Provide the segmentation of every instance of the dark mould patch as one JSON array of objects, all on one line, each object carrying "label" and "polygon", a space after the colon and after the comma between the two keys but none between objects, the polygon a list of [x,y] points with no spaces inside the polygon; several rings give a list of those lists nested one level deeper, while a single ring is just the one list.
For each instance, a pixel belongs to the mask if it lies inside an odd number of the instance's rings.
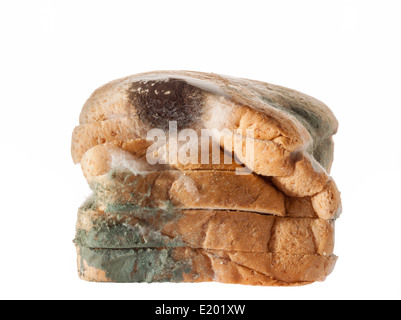
[{"label": "dark mould patch", "polygon": [[169,78],[165,80],[143,80],[132,83],[128,91],[128,95],[129,103],[136,109],[139,119],[144,123],[154,128],[159,128],[167,132],[168,130],[170,121],[177,121],[177,129],[180,130],[189,127],[198,120],[201,115],[203,104],[203,90],[192,85],[181,79]]}]

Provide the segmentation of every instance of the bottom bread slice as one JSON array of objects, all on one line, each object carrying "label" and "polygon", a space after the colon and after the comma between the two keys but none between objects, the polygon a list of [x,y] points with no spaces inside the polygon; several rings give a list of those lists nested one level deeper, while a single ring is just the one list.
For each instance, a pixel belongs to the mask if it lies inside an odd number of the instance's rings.
[{"label": "bottom bread slice", "polygon": [[212,281],[235,284],[273,286],[290,286],[303,285],[318,281],[323,281],[332,271],[337,259],[334,255],[327,257],[316,255],[305,255],[262,253],[253,253],[234,251],[223,251],[191,248],[187,247],[181,248],[116,249],[93,249],[76,245],[78,257],[78,271],[80,278],[88,281],[105,282],[206,282]]}]

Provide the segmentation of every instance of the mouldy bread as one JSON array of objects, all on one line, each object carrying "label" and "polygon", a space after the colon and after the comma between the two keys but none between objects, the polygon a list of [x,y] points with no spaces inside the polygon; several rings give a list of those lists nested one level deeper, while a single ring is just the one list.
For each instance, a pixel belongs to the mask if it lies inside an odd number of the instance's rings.
[{"label": "mouldy bread", "polygon": [[220,210],[180,210],[174,209],[166,210],[134,207],[122,211],[108,212],[90,208],[81,208],[78,215],[76,243],[89,248],[122,249],[130,248],[185,247],[249,252],[280,253],[289,253],[301,255],[317,254],[327,256],[333,255],[334,239],[334,222],[319,219],[307,218],[285,218],[240,211],[236,212]]},{"label": "mouldy bread", "polygon": [[[120,141],[139,138],[146,139],[146,133],[153,128],[168,130],[169,121],[177,121],[178,129],[189,128],[232,129],[246,137],[246,129],[255,129],[253,138],[260,140],[273,142],[288,152],[283,155],[283,163],[287,162],[291,153],[308,152],[328,171],[332,161],[332,144],[331,137],[337,130],[338,123],[330,109],[318,100],[293,90],[256,81],[196,72],[163,71],[136,75],[111,82],[95,91],[85,104],[80,117],[80,125],[74,130],[72,149],[74,161],[79,162],[83,154],[93,146],[107,142]],[[280,175],[286,175],[292,170],[286,166],[282,169],[269,165],[269,159],[266,159],[265,175],[276,175],[282,171]],[[275,174],[268,173],[270,167]]]},{"label": "mouldy bread", "polygon": [[305,255],[258,253],[196,249],[186,247],[174,248],[124,249],[119,250],[101,249],[91,249],[77,245],[78,261],[78,273],[81,278],[89,281],[110,282],[205,282],[216,281],[224,283],[256,285],[285,286],[308,284],[315,281],[323,281],[331,272],[338,257],[334,256],[325,257],[317,255]]},{"label": "mouldy bread", "polygon": [[113,172],[109,174],[90,178],[90,182],[97,203],[105,205],[110,204],[133,204],[148,207],[165,207],[170,204],[177,208],[208,209],[226,209],[258,212],[285,216],[285,198],[268,180],[256,175],[237,175],[233,172],[213,171],[164,171],[160,172],[139,173]]},{"label": "mouldy bread", "polygon": [[148,207],[157,207],[164,208],[169,205],[182,209],[219,209],[247,211],[284,216],[291,214],[307,217],[318,217],[322,219],[329,220],[337,218],[341,212],[340,194],[333,180],[329,181],[321,192],[316,194],[312,197],[289,197],[278,191],[268,179],[255,175],[249,175],[237,176],[234,172],[216,171],[166,171],[133,173],[125,171],[121,172],[111,171],[107,174],[88,178],[89,184],[93,190],[96,204],[105,208],[109,205],[138,205]]},{"label": "mouldy bread", "polygon": [[[198,208],[208,208],[237,209],[283,215],[282,205],[278,213],[277,206],[273,208],[266,203],[282,203],[277,197],[278,192],[274,191],[271,183],[261,176],[252,175],[242,176],[235,175],[234,170],[242,166],[234,164],[228,165],[222,164],[196,165],[184,164],[166,165],[149,165],[143,157],[143,151],[133,151],[129,153],[112,144],[107,144],[91,148],[84,156],[81,163],[84,174],[90,184],[95,191],[96,196],[106,202],[140,204],[162,207],[167,201],[171,201],[178,206]],[[320,218],[328,220],[338,217],[341,212],[341,203],[340,194],[333,180],[326,175],[323,169],[316,173],[308,162],[302,160],[297,163],[297,174],[287,177],[272,177],[273,184],[289,197],[298,198],[312,196],[314,210]],[[148,145],[144,142],[137,140],[126,143],[126,149],[132,149],[138,145],[144,148]],[[193,192],[192,196],[187,196],[187,192]],[[224,155],[218,154],[222,160]],[[206,207],[202,199],[206,199]],[[214,203],[216,198],[219,203]],[[227,202],[232,205],[227,207]]]},{"label": "mouldy bread", "polygon": [[[95,90],[83,106],[77,127],[73,130],[71,149],[73,161],[81,164],[84,175],[93,192],[91,198],[79,209],[75,241],[78,257],[78,273],[83,280],[103,282],[202,282],[213,281],[236,284],[280,286],[302,285],[324,280],[333,270],[337,257],[333,254],[335,220],[340,216],[342,207],[340,193],[330,173],[333,160],[334,145],[332,137],[337,131],[338,123],[330,109],[320,101],[297,91],[258,81],[191,71],[156,71],[131,76],[113,81]],[[154,132],[163,134],[154,139]]]}]

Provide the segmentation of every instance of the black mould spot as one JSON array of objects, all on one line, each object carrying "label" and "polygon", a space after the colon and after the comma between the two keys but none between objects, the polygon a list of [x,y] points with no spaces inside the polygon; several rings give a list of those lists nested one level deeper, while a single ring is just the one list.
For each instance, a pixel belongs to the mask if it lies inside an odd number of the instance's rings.
[{"label": "black mould spot", "polygon": [[165,80],[145,80],[133,82],[128,92],[129,103],[134,106],[141,121],[154,128],[159,128],[168,131],[170,121],[177,121],[177,126],[179,130],[189,127],[198,120],[202,112],[203,100],[203,93],[202,89],[196,87],[181,79],[170,78]]}]

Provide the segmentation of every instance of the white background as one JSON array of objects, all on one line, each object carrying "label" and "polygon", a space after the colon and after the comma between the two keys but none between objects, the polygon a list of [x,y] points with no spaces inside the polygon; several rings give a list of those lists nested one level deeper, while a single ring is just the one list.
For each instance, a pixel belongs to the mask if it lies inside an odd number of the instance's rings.
[{"label": "white background", "polygon": [[[400,264],[401,198],[400,140],[401,92],[400,1],[223,1],[0,1],[1,177],[0,298],[7,299],[395,299],[401,298]],[[304,287],[288,288],[253,287],[212,283],[198,284],[98,284],[79,280],[76,271],[76,254],[72,243],[77,209],[90,192],[79,166],[73,166],[70,154],[70,138],[83,104],[95,88],[111,80],[135,73],[160,69],[197,70],[260,80],[289,87],[311,95],[323,101],[334,111],[340,122],[332,174],[342,192],[344,211],[336,226],[336,250],[339,260],[333,274],[324,282]]]}]

